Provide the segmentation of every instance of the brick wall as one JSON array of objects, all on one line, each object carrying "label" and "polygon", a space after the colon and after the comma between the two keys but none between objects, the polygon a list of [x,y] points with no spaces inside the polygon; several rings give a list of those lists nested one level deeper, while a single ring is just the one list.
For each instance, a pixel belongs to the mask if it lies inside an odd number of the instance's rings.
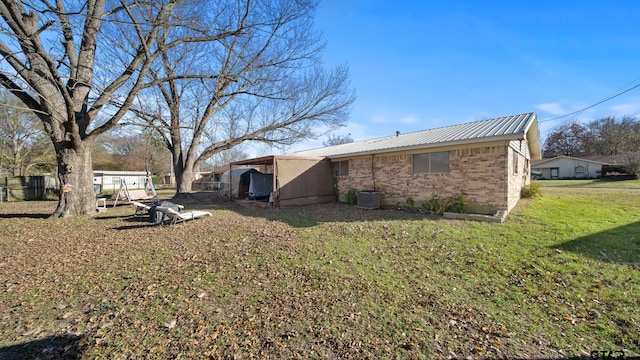
[{"label": "brick wall", "polygon": [[[518,164],[522,169],[519,173],[513,174],[511,148],[504,143],[475,147],[457,147],[449,150],[449,172],[442,174],[412,174],[412,154],[426,151],[410,152],[357,157],[349,159],[349,176],[338,176],[338,188],[340,201],[344,201],[345,195],[351,187],[358,191],[375,189],[380,192],[382,206],[405,205],[408,198],[412,198],[416,206],[420,206],[434,196],[446,197],[459,195],[463,190],[467,196],[468,210],[483,213],[492,213],[499,209],[512,209],[519,197],[526,162],[523,155]],[[433,151],[445,151],[448,149],[434,149]]]}]

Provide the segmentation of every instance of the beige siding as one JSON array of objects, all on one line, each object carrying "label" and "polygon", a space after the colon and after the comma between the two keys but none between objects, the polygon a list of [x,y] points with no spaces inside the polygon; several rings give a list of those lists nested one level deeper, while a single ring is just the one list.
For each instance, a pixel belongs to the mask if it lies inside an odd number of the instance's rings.
[{"label": "beige siding", "polygon": [[[509,185],[508,206],[508,210],[510,210],[516,205],[520,198],[521,189],[525,185],[530,183],[530,161],[521,153],[509,150],[509,169],[508,173]],[[514,172],[514,161],[517,161],[517,168]]]}]

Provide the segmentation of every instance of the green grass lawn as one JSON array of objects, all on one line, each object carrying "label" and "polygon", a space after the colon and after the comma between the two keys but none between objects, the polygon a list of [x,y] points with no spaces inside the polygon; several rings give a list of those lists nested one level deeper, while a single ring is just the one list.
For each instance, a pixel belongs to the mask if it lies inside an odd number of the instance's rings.
[{"label": "green grass lawn", "polygon": [[[399,359],[489,357],[531,358],[588,357],[592,351],[624,351],[625,356],[640,356],[640,192],[617,188],[549,187],[543,182],[543,197],[521,202],[503,224],[457,221],[392,210],[364,210],[338,204],[275,210],[226,206],[204,207],[215,216],[169,227],[150,227],[133,220],[128,209],[115,208],[95,218],[49,220],[27,215],[17,224],[7,203],[0,205],[0,276],[6,284],[0,296],[0,356],[17,352],[42,355],[65,353],[49,343],[75,347],[86,358],[148,357],[157,358],[364,358]],[[33,228],[25,235],[19,226]]]},{"label": "green grass lawn", "polygon": [[633,189],[640,189],[640,180],[619,180],[597,179],[575,180],[566,179],[568,180],[538,180],[536,181],[544,187],[556,187],[579,188],[610,188]]}]

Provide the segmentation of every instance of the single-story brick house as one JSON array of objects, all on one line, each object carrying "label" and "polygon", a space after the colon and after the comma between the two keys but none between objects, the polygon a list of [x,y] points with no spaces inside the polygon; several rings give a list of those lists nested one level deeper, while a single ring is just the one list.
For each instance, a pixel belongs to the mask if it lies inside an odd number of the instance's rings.
[{"label": "single-story brick house", "polygon": [[531,175],[533,179],[592,179],[601,177],[602,166],[609,164],[604,162],[562,155],[557,157],[538,160],[532,162],[532,170]]},{"label": "single-story brick house", "polygon": [[499,210],[510,211],[520,199],[521,188],[530,182],[531,161],[541,157],[538,127],[535,113],[521,114],[402,134],[398,133],[385,137],[299,152],[293,155],[302,156],[327,157],[331,162],[339,200],[344,201],[349,188],[357,191],[372,190],[379,192],[381,206],[405,204],[409,198],[417,207],[436,196],[443,197],[457,196],[463,191],[467,197],[467,209],[476,213],[493,214]]}]

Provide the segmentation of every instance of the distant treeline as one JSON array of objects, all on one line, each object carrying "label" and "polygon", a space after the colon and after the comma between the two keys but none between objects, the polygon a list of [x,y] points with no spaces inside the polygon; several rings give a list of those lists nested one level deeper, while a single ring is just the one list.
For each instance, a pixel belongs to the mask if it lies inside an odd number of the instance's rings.
[{"label": "distant treeline", "polygon": [[632,153],[637,153],[640,149],[640,119],[630,116],[618,117],[610,116],[581,125],[577,121],[559,126],[549,133],[542,150],[544,159],[563,155],[577,157],[604,155],[616,155]]}]

